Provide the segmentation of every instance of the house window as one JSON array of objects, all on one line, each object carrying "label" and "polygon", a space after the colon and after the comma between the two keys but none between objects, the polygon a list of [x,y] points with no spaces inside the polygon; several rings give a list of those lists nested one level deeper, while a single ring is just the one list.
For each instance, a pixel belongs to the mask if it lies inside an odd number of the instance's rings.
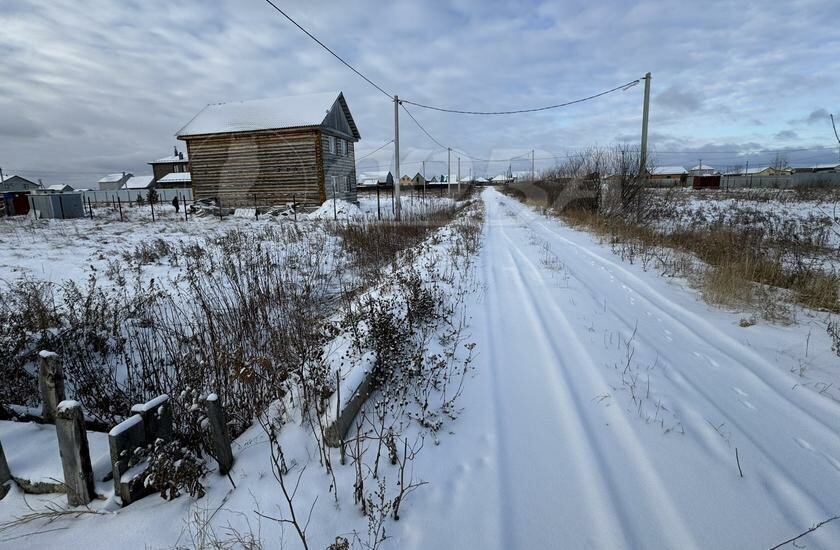
[{"label": "house window", "polygon": [[343,180],[344,186],[345,191],[349,193],[351,190],[351,184],[350,186],[351,181],[349,177],[348,176],[344,176]]},{"label": "house window", "polygon": [[328,136],[329,151],[332,155],[336,153],[336,146],[335,137],[333,136]]},{"label": "house window", "polygon": [[330,176],[331,187],[332,189],[333,197],[335,197],[337,190],[337,185],[336,176]]},{"label": "house window", "polygon": [[346,156],[348,152],[348,143],[347,141],[342,139],[341,141],[340,139],[341,148],[340,146],[341,154],[342,155]]}]

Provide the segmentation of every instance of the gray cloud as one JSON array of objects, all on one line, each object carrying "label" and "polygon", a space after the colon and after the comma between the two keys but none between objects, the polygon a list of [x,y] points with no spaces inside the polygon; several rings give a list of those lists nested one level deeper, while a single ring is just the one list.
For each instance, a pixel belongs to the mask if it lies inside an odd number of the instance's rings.
[{"label": "gray cloud", "polygon": [[672,85],[655,97],[654,104],[658,107],[662,107],[680,113],[700,110],[702,104],[702,99],[699,94],[690,90],[682,89],[675,85]]},{"label": "gray cloud", "polygon": [[40,124],[24,115],[18,113],[12,112],[11,108],[0,109],[0,136],[27,139],[47,135],[46,129]]},{"label": "gray cloud", "polygon": [[775,134],[775,139],[782,140],[794,140],[799,137],[796,131],[790,130],[784,130]]},{"label": "gray cloud", "polygon": [[[814,105],[829,105],[840,86],[840,29],[822,24],[840,12],[834,0],[812,0],[804,4],[767,0],[759,9],[722,0],[691,4],[652,0],[629,7],[619,0],[590,3],[547,1],[533,7],[507,1],[445,0],[339,3],[316,0],[288,7],[291,14],[391,93],[425,103],[478,110],[540,106],[586,96],[653,72],[651,142],[660,149],[692,151],[709,146],[731,150],[732,144],[769,143],[788,127],[775,121],[811,111]],[[176,142],[172,134],[206,103],[343,89],[364,138],[357,150],[370,151],[392,138],[392,103],[310,41],[263,2],[146,0],[142,2],[86,1],[82,10],[76,0],[4,0],[0,16],[0,133],[20,139],[0,139],[0,164],[34,177],[63,171],[66,181],[88,183],[96,180],[89,172],[126,170],[147,174],[146,161],[166,154]],[[584,145],[639,139],[642,87],[637,87],[565,109],[513,117],[462,117],[413,108],[412,112],[436,138],[483,158],[498,150],[524,152],[533,147],[551,152]],[[408,120],[401,121],[401,150],[437,148]],[[795,141],[805,147],[824,143],[824,132],[799,122]],[[766,31],[785,20],[785,40]],[[389,162],[388,148],[374,157]]]},{"label": "gray cloud", "polygon": [[820,122],[824,122],[829,119],[829,114],[827,110],[823,108],[819,108],[811,112],[806,118],[806,122],[811,123]]}]

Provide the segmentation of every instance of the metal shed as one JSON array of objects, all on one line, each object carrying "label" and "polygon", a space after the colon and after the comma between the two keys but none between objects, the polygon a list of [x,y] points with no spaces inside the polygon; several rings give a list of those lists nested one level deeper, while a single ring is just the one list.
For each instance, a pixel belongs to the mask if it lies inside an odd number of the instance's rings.
[{"label": "metal shed", "polygon": [[80,218],[85,216],[83,199],[81,193],[33,193],[29,195],[29,207],[34,217],[41,219],[57,219]]}]

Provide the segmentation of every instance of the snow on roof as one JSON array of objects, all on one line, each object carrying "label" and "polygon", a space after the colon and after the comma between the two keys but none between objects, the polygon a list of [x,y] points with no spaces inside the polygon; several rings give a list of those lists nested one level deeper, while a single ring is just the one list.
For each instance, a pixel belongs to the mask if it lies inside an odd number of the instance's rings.
[{"label": "snow on roof", "polygon": [[726,173],[725,175],[743,175],[756,174],[761,172],[771,167],[768,166],[760,166],[756,167],[752,167],[746,170],[746,171],[742,168]]},{"label": "snow on roof", "polygon": [[500,174],[491,179],[491,181],[507,181],[508,179],[508,177],[504,175]]},{"label": "snow on roof", "polygon": [[655,175],[663,175],[686,174],[687,170],[682,166],[662,166],[660,167],[654,167],[649,170],[650,174]]},{"label": "snow on roof", "polygon": [[208,134],[255,131],[260,130],[319,126],[323,124],[326,117],[336,101],[340,101],[356,138],[360,138],[341,91],[320,93],[246,101],[212,104],[206,106],[189,122],[177,132],[177,137]]},{"label": "snow on roof", "polygon": [[358,181],[368,185],[379,183],[386,183],[390,172],[386,170],[387,171],[377,171],[361,173],[358,178]]},{"label": "snow on roof", "polygon": [[71,190],[72,192],[73,188],[72,187],[66,184],[54,184],[48,186],[47,189],[53,191],[62,191]]},{"label": "snow on roof", "polygon": [[692,171],[707,170],[713,170],[715,169],[711,166],[705,164],[701,164],[691,168]]},{"label": "snow on roof", "polygon": [[486,178],[482,177],[478,177],[477,179],[476,177],[476,182],[483,183],[488,181]]},{"label": "snow on roof", "polygon": [[150,187],[154,182],[154,176],[148,175],[146,176],[134,176],[127,180],[125,184],[125,189],[146,189]]},{"label": "snow on roof", "polygon": [[149,164],[162,164],[181,163],[185,163],[189,162],[188,155],[186,154],[182,154],[183,158],[179,155],[174,155],[162,158],[149,162]]},{"label": "snow on roof", "polygon": [[187,183],[191,182],[191,172],[174,172],[166,175],[159,179],[157,183]]},{"label": "snow on roof", "polygon": [[112,173],[105,176],[99,180],[99,183],[113,183],[121,181],[123,177],[127,176],[131,177],[133,175],[129,173]]}]

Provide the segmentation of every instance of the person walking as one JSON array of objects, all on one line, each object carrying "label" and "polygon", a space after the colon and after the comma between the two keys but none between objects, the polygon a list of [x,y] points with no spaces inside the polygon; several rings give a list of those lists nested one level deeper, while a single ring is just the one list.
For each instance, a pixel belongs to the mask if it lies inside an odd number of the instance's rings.
[{"label": "person walking", "polygon": [[173,199],[171,203],[175,209],[177,214],[179,211],[179,200],[177,194]]}]

